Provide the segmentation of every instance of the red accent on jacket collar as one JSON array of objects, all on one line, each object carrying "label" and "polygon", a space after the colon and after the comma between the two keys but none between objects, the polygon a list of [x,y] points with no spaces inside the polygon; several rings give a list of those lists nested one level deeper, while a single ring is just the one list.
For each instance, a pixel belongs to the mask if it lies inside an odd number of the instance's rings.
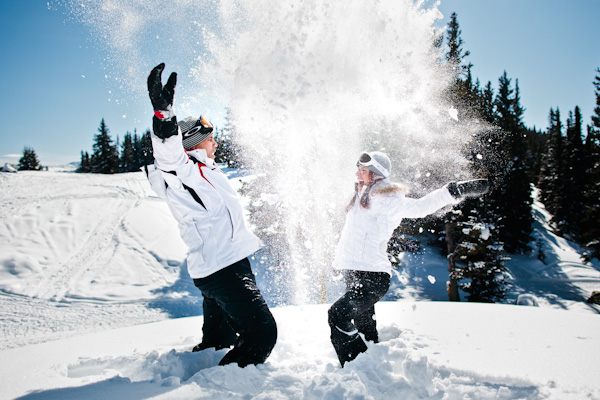
[{"label": "red accent on jacket collar", "polygon": [[206,178],[202,170],[202,167],[210,168],[208,166],[198,161],[199,162],[197,162],[200,173],[202,177],[203,178],[212,186],[216,189],[212,183]]}]

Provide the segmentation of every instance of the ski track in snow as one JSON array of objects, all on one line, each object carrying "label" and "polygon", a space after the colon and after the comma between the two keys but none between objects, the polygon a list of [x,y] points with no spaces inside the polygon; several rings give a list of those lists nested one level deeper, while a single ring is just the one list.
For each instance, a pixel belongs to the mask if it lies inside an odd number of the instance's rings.
[{"label": "ski track in snow", "polygon": [[[14,175],[0,174],[0,219],[9,247],[26,245],[25,249],[45,249],[39,263],[25,262],[32,270],[23,272],[18,260],[8,261],[13,277],[17,278],[11,289],[0,289],[0,350],[72,336],[78,334],[162,320],[168,317],[164,309],[152,305],[150,300],[110,300],[71,293],[72,288],[81,281],[89,281],[87,274],[93,264],[105,265],[119,244],[116,232],[123,227],[123,218],[144,199],[154,201],[144,176],[138,173],[124,174],[120,176],[47,172],[22,172]],[[89,220],[95,224],[81,231],[78,219],[86,214],[94,214]],[[30,231],[38,235],[25,243]],[[37,257],[34,250],[22,256]],[[80,206],[91,202],[90,209]]]},{"label": "ski track in snow", "polygon": [[[102,202],[109,202],[112,206],[99,209],[95,225],[79,247],[72,249],[70,257],[57,268],[50,268],[43,270],[35,277],[37,284],[31,282],[29,296],[57,301],[63,300],[71,285],[81,277],[84,268],[104,253],[108,247],[112,246],[113,234],[123,217],[136,203],[140,195],[132,190],[116,186],[100,197],[96,194],[89,195],[89,199],[100,198]],[[44,179],[43,183],[36,180],[32,184],[36,189],[25,191],[32,196],[23,196],[21,191],[15,201],[8,202],[9,208],[2,203],[3,217],[7,217],[7,211],[13,216],[20,216],[31,219],[33,228],[39,227],[39,223],[32,214],[32,210],[38,209],[51,202],[57,202],[65,204],[60,216],[72,216],[72,197],[69,186],[72,184],[81,185],[81,179],[74,183],[69,179],[65,181],[51,178],[49,182]],[[45,242],[41,244],[57,257],[60,253],[60,245],[48,231],[39,231]],[[67,230],[72,229],[68,224],[63,225],[67,235],[72,241],[74,233]],[[86,197],[77,194],[76,199],[80,201],[85,201]],[[51,222],[60,226],[60,217]],[[37,192],[39,187],[43,193]],[[125,181],[129,184],[129,178]]]},{"label": "ski track in snow", "polygon": [[[32,297],[50,299],[57,301],[63,300],[70,287],[72,282],[76,282],[85,271],[86,266],[95,261],[111,248],[115,249],[114,237],[114,233],[126,212],[134,207],[137,198],[134,198],[109,196],[105,201],[110,201],[115,204],[108,209],[110,212],[101,216],[98,220],[97,224],[81,246],[75,250],[73,256],[63,263],[60,268],[52,270],[50,274],[40,277],[40,282],[37,288],[31,293]],[[53,249],[54,245],[50,239],[48,248]]]},{"label": "ski track in snow", "polygon": [[0,297],[0,350],[56,340],[77,335],[157,321],[165,319],[165,315],[160,310],[149,308],[147,302],[126,303],[86,302],[63,303],[10,294],[2,293]]}]

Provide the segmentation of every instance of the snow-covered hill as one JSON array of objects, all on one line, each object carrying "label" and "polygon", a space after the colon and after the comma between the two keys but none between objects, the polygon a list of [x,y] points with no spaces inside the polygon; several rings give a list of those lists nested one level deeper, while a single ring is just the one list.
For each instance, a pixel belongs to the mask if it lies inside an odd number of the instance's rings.
[{"label": "snow-covered hill", "polygon": [[[185,249],[166,205],[153,195],[142,172],[105,176],[50,170],[0,175],[0,398],[107,398],[212,398],[500,398],[563,399],[600,398],[600,359],[596,356],[600,343],[600,309],[584,302],[592,290],[600,290],[600,268],[597,263],[582,263],[574,245],[548,231],[548,217],[540,204],[535,204],[536,232],[546,254],[546,264],[526,256],[512,257],[508,264],[514,284],[503,306],[433,301],[446,299],[447,260],[427,248],[424,254],[406,255],[384,302],[376,305],[382,341],[342,370],[328,341],[326,305],[290,306],[273,283],[276,272],[258,257],[252,262],[262,291],[271,305],[279,327],[279,342],[265,365],[241,369],[234,366],[215,367],[222,354],[209,351],[194,355],[187,350],[201,339],[201,298],[185,271]],[[513,306],[519,294],[533,295],[541,307]],[[231,170],[232,183],[238,185],[245,175]],[[336,299],[335,281],[328,302]]]}]

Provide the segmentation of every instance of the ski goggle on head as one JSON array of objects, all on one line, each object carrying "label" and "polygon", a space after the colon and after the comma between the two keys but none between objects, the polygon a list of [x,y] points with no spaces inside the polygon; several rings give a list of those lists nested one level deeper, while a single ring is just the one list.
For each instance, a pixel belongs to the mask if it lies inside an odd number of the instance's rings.
[{"label": "ski goggle on head", "polygon": [[389,170],[380,164],[371,154],[372,153],[364,152],[360,154],[357,164],[358,167],[360,165],[366,167],[373,172],[384,177],[389,177]]},{"label": "ski goggle on head", "polygon": [[211,123],[204,118],[205,117],[201,115],[199,119],[197,120],[196,125],[184,134],[185,137],[187,137],[197,134],[195,133],[206,134],[210,133],[213,131],[213,127]]}]

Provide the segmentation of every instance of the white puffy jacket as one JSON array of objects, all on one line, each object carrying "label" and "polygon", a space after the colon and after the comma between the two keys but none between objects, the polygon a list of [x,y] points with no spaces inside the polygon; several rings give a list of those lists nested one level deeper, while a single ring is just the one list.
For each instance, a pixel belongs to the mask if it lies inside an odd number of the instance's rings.
[{"label": "white puffy jacket", "polygon": [[438,189],[419,199],[407,198],[399,186],[391,184],[387,178],[374,184],[370,192],[370,204],[369,208],[360,207],[360,193],[353,206],[348,210],[335,255],[334,268],[378,272],[386,272],[391,274],[391,263],[388,258],[387,251],[387,244],[395,229],[401,222],[403,218],[422,218],[450,204],[454,204],[460,202],[451,195],[446,187]]},{"label": "white puffy jacket", "polygon": [[162,195],[166,198],[169,207],[173,215],[178,222],[181,236],[189,249],[187,261],[189,275],[194,279],[206,277],[256,252],[261,246],[260,240],[247,229],[242,208],[237,194],[230,184],[228,179],[212,159],[208,158],[205,150],[199,149],[186,152],[183,147],[180,133],[164,140],[152,134],[152,140],[156,171],[151,171],[149,177],[155,189],[157,173],[164,179]]}]

